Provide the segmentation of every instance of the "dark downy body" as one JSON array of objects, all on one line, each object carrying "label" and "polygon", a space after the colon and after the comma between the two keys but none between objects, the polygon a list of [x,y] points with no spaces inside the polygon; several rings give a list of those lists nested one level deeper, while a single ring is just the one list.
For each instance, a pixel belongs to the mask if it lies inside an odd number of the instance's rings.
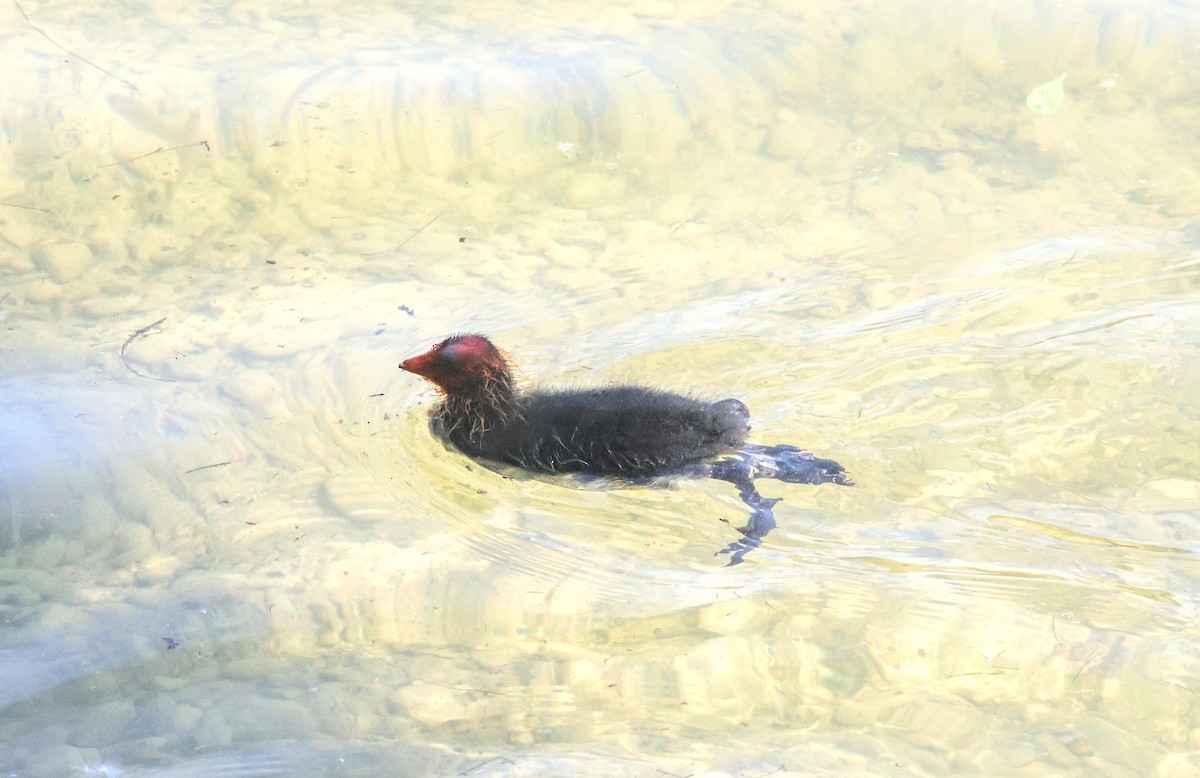
[{"label": "dark downy body", "polygon": [[580,473],[630,478],[658,476],[694,462],[715,457],[738,447],[746,440],[749,413],[737,399],[706,403],[682,396],[636,386],[616,386],[596,389],[529,393],[522,397],[518,411],[507,418],[499,418],[482,430],[455,423],[444,411],[438,415],[451,441],[467,454],[547,473]]}]

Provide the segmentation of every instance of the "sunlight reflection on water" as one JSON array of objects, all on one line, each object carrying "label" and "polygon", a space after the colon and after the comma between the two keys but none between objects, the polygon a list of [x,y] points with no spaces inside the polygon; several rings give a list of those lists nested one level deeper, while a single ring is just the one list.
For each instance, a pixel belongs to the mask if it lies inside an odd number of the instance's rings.
[{"label": "sunlight reflection on water", "polygon": [[[689,9],[563,6],[510,8],[276,8],[272,13],[202,4],[128,15],[46,4],[14,15],[0,59],[17,77],[0,86],[8,111],[0,221],[0,354],[0,742],[0,771],[16,775],[468,775],[855,774],[1194,774],[1200,736],[1197,551],[1197,242],[1191,100],[1200,73],[1178,55],[1197,28],[1192,14],[1163,6],[1139,14],[1097,3],[1065,12],[1034,4],[948,12],[932,27],[906,7],[814,7],[801,16],[733,4]],[[538,383],[636,382],[748,403],[756,442],[800,444],[848,465],[859,488],[763,484],[781,524],[740,568],[717,557],[746,515],[734,489],[716,481],[615,489],[493,471],[443,447],[426,426],[434,395],[395,364],[453,330],[489,332]],[[1024,94],[1066,69],[1064,106],[1051,117],[1027,113]]]}]

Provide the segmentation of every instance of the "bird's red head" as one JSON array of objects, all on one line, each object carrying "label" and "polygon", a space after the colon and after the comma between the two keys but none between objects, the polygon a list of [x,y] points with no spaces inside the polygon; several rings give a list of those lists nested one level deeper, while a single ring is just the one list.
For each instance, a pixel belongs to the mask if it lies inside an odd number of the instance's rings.
[{"label": "bird's red head", "polygon": [[511,371],[506,356],[484,336],[477,334],[457,334],[436,344],[425,353],[405,360],[398,367],[418,375],[432,382],[448,395],[490,394],[491,387],[498,383],[508,386],[511,382]]}]

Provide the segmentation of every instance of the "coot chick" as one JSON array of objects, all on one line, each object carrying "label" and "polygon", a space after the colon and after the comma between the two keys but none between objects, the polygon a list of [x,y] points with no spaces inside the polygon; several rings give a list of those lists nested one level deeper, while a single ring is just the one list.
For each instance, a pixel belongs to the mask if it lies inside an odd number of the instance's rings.
[{"label": "coot chick", "polygon": [[426,353],[404,360],[399,367],[433,382],[444,396],[434,415],[435,425],[456,447],[472,457],[511,464],[542,473],[578,473],[634,479],[672,475],[713,477],[736,484],[743,499],[753,510],[750,523],[740,530],[744,537],[725,550],[734,565],[775,526],[772,507],[778,501],[760,497],[752,481],[758,477],[770,477],[789,482],[850,484],[842,466],[791,446],[748,446],[749,412],[744,403],[732,398],[711,402],[649,388],[623,385],[578,390],[524,391],[517,384],[511,361],[482,334],[457,334],[437,343]]}]

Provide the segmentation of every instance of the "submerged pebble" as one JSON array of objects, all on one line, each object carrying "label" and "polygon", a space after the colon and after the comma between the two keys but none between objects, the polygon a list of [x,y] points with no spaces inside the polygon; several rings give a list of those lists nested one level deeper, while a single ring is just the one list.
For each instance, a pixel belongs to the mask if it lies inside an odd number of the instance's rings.
[{"label": "submerged pebble", "polygon": [[86,244],[70,241],[53,241],[44,243],[33,250],[33,257],[36,265],[56,282],[63,283],[76,279],[86,271],[93,261],[92,251]]},{"label": "submerged pebble", "polygon": [[101,748],[117,742],[121,739],[124,728],[135,717],[135,709],[132,702],[120,699],[115,699],[110,701],[98,704],[86,710],[80,719],[76,722],[69,739],[74,746]]},{"label": "submerged pebble", "polygon": [[570,206],[577,208],[593,208],[617,203],[624,197],[626,190],[626,180],[624,176],[616,174],[587,171],[574,175],[567,183],[563,192],[564,201]]}]

